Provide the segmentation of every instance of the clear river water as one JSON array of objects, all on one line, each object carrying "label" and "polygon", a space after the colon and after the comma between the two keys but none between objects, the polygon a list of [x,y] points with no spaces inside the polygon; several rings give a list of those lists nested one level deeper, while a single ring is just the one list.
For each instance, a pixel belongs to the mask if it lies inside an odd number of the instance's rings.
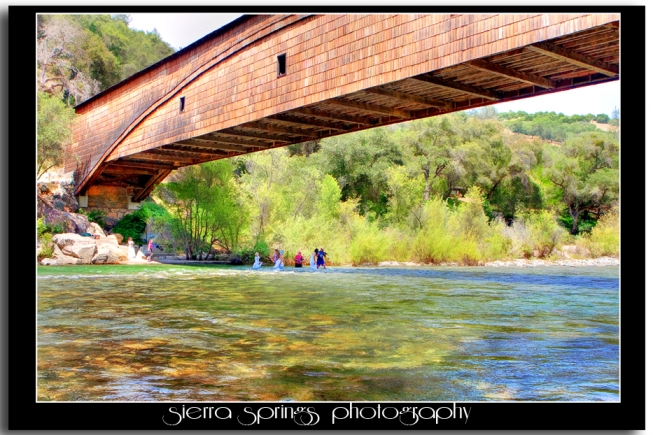
[{"label": "clear river water", "polygon": [[318,271],[285,267],[283,271],[212,265],[143,265],[60,266],[38,267],[37,368],[38,401],[619,401],[619,267],[552,267],[530,268],[436,267],[330,268]]}]

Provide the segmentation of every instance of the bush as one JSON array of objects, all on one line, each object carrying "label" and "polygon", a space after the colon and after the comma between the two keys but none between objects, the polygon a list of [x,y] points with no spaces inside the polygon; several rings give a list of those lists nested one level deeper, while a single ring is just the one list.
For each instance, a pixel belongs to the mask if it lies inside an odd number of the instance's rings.
[{"label": "bush", "polygon": [[606,256],[619,256],[620,250],[620,231],[619,219],[620,217],[618,209],[613,209],[601,217],[596,225],[592,230],[590,234],[584,234],[579,240],[579,244],[590,251],[590,253],[593,257]]},{"label": "bush", "polygon": [[377,263],[388,258],[388,254],[390,250],[390,242],[379,229],[376,223],[368,223],[363,221],[362,227],[358,229],[357,234],[352,238],[350,252],[352,263],[354,265],[359,265],[365,263]]},{"label": "bush", "polygon": [[63,223],[59,222],[61,223],[51,224],[46,224],[46,231],[47,233],[56,234],[61,234],[65,232],[66,232],[66,230]]},{"label": "bush", "polygon": [[104,229],[106,225],[106,213],[101,210],[94,209],[89,211],[85,211],[80,209],[79,213],[85,215],[90,222],[97,223],[100,227]]},{"label": "bush", "polygon": [[53,235],[46,232],[41,235],[39,239],[41,246],[41,250],[38,257],[38,261],[44,258],[51,258],[54,252]]},{"label": "bush", "polygon": [[42,234],[46,232],[47,230],[47,226],[44,222],[43,218],[42,217],[37,219],[37,236],[40,238]]},{"label": "bush", "polygon": [[255,253],[258,252],[262,262],[270,256],[270,249],[268,245],[265,241],[261,240],[256,243],[253,248],[245,248],[241,250],[238,254],[239,258],[245,263],[253,263],[255,257]]},{"label": "bush", "polygon": [[136,243],[141,240],[146,228],[146,222],[142,214],[139,210],[133,213],[125,215],[112,229],[112,232],[120,234],[124,237],[125,241],[131,236]]}]

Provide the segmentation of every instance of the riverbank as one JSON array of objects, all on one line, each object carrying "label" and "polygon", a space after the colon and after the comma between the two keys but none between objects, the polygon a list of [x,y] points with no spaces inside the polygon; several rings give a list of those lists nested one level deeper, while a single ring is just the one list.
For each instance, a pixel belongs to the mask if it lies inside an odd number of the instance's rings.
[{"label": "riverbank", "polygon": [[[620,266],[620,259],[611,257],[598,257],[600,258],[580,259],[546,260],[540,259],[521,259],[487,262],[488,263],[479,262],[475,267],[479,266],[490,267],[547,267],[554,266],[577,267],[586,267],[616,266]],[[378,263],[378,266],[399,266],[404,267],[409,266],[469,266],[453,262],[434,264],[430,264],[407,262],[386,261]]]},{"label": "riverbank", "polygon": [[[554,260],[532,259],[520,259],[482,263],[475,265],[461,264],[453,262],[441,263],[425,263],[386,261],[375,263],[364,263],[358,267],[407,267],[430,266],[465,267],[521,267],[525,268],[558,266],[571,267],[594,267],[619,266],[621,261],[617,258],[609,257],[600,257],[591,259],[570,259]],[[205,265],[211,264],[220,265],[230,265],[230,262],[208,260],[204,261],[194,260],[168,259],[166,258],[153,260],[149,262],[143,258],[136,258],[121,262],[121,264],[154,264]],[[353,265],[327,265],[330,267],[350,267]]]}]

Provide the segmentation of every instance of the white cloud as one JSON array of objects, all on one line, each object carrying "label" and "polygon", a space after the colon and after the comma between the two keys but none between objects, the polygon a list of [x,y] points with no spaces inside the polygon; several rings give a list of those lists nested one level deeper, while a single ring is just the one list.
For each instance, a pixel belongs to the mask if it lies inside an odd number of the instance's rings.
[{"label": "white cloud", "polygon": [[187,46],[234,20],[243,14],[229,14],[207,13],[196,14],[190,13],[134,13],[130,14],[131,18],[130,27],[134,29],[146,31],[153,31],[155,28],[164,41],[170,44],[176,51]]}]

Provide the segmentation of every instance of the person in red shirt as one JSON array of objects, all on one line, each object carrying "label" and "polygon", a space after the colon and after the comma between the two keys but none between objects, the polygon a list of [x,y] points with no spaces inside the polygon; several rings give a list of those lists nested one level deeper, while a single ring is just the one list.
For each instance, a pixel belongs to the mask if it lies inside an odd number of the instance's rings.
[{"label": "person in red shirt", "polygon": [[301,251],[299,251],[295,257],[294,259],[295,261],[295,267],[302,267],[303,257],[301,254]]}]

